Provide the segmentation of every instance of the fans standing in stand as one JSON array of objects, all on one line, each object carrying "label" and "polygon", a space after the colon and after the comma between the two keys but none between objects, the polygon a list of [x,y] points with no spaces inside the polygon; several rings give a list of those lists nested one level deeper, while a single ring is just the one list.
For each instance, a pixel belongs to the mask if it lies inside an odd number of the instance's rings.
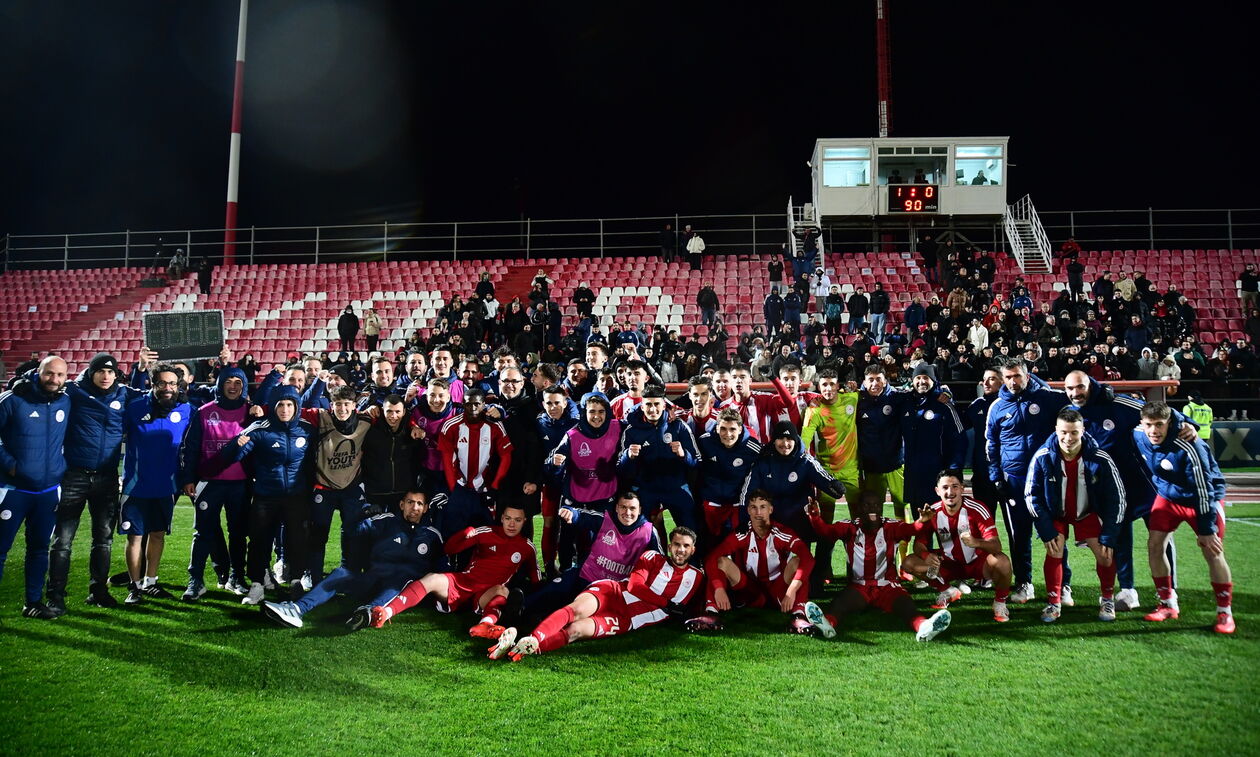
[{"label": "fans standing in stand", "polygon": [[337,328],[340,341],[340,349],[342,353],[349,353],[356,350],[355,344],[360,327],[360,322],[352,307],[347,305],[338,319]]},{"label": "fans standing in stand", "polygon": [[366,344],[366,348],[369,353],[376,351],[378,349],[380,334],[383,325],[383,321],[374,309],[369,307],[363,320],[363,329],[365,336]]}]

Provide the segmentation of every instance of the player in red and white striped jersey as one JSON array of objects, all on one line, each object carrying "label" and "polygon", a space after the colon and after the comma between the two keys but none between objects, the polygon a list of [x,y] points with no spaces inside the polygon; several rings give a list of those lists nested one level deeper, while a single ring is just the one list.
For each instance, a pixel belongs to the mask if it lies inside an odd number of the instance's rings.
[{"label": "player in red and white striped jersey", "polygon": [[773,504],[771,496],[763,490],[755,490],[747,496],[747,511],[750,523],[747,530],[730,534],[708,556],[705,563],[707,581],[705,613],[686,622],[687,630],[694,632],[719,631],[723,628],[717,614],[739,606],[774,607],[792,616],[787,631],[794,633],[812,633],[815,629],[804,617],[804,605],[808,598],[808,579],[814,564],[807,545],[790,530],[772,522]]},{"label": "player in red and white striped jersey", "polygon": [[602,580],[592,583],[570,604],[547,617],[530,635],[515,641],[516,629],[508,628],[490,651],[491,660],[506,656],[517,662],[525,655],[549,652],[582,639],[613,636],[661,623],[671,615],[680,616],[702,588],[704,572],[687,563],[695,551],[697,536],[690,528],[676,527],[671,533],[667,556],[655,551],[646,551],[637,561],[630,577],[620,581]]},{"label": "player in red and white striped jersey", "polygon": [[764,444],[770,440],[774,425],[778,420],[787,420],[799,429],[801,425],[801,416],[794,398],[789,395],[782,382],[776,377],[773,381],[777,393],[753,392],[751,388],[752,380],[751,369],[745,364],[736,364],[731,370],[733,392],[730,398],[722,402],[719,409],[731,408],[739,412],[751,434],[759,443]]},{"label": "player in red and white striped jersey", "polygon": [[[962,591],[948,583],[961,580],[992,581],[995,593],[993,607],[995,622],[1009,621],[1008,599],[1012,572],[1011,561],[1001,550],[1001,543],[993,515],[985,505],[963,495],[963,482],[959,470],[945,470],[938,474],[935,490],[941,500],[926,507],[923,516],[928,519],[929,530],[916,538],[916,553],[906,557],[901,567],[904,571],[924,579],[939,592],[934,608],[943,608],[962,597]],[[933,532],[940,545],[940,549],[931,549]]]},{"label": "player in red and white striped jersey", "polygon": [[497,490],[510,470],[513,449],[503,424],[487,418],[484,391],[472,388],[465,396],[463,413],[453,417],[442,426],[438,446],[449,492],[447,506],[443,508],[438,524],[444,538],[448,539],[469,526],[490,525],[492,514],[482,501],[482,495]]},{"label": "player in red and white striped jersey", "polygon": [[805,606],[807,619],[818,628],[825,638],[835,638],[836,626],[850,615],[871,607],[897,615],[915,630],[917,641],[929,641],[949,626],[950,614],[947,609],[940,609],[928,619],[918,613],[910,596],[900,584],[895,549],[898,542],[920,535],[928,530],[928,523],[924,518],[911,523],[882,518],[883,495],[866,491],[859,502],[859,519],[828,524],[822,521],[817,501],[812,498],[806,508],[811,524],[820,537],[844,542],[848,553],[849,585],[832,603],[826,615],[816,603],[808,602]]},{"label": "player in red and white striped jersey", "polygon": [[473,636],[486,637],[485,630],[494,626],[508,595],[505,584],[522,571],[535,587],[541,582],[535,548],[522,534],[527,515],[521,507],[507,506],[501,508],[500,526],[492,527],[468,528],[456,534],[446,541],[444,549],[449,556],[470,549],[474,550],[469,566],[465,571],[457,573],[431,573],[406,585],[399,594],[384,605],[370,608],[370,626],[378,628],[395,615],[418,605],[430,593],[450,611],[472,608],[486,615],[474,628]]},{"label": "player in red and white striped jersey", "polygon": [[624,362],[626,383],[628,390],[614,398],[610,402],[612,417],[621,420],[626,420],[631,410],[641,402],[643,389],[647,386],[650,378],[645,364],[640,360],[635,359]]}]

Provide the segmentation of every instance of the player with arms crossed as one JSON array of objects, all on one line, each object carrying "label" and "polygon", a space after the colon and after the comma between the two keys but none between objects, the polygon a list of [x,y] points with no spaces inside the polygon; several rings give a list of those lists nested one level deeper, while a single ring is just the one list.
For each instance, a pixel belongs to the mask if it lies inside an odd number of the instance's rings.
[{"label": "player with arms crossed", "polygon": [[808,598],[808,581],[814,562],[807,545],[788,529],[771,522],[774,508],[771,496],[763,490],[754,490],[747,497],[748,529],[728,535],[708,556],[705,562],[707,581],[705,613],[687,621],[687,630],[694,632],[716,632],[724,629],[718,614],[739,607],[773,607],[792,616],[787,629],[791,633],[812,633],[815,629],[804,617],[804,604]]},{"label": "player with arms crossed", "polygon": [[[1009,621],[1008,599],[1012,575],[1010,559],[1001,550],[1001,543],[992,512],[983,504],[963,494],[964,486],[961,472],[957,470],[943,470],[937,475],[936,490],[939,500],[925,508],[923,516],[932,529],[915,538],[916,552],[903,560],[902,570],[925,580],[940,593],[932,608],[942,609],[961,598],[962,591],[948,583],[962,580],[991,581],[994,586],[993,616],[996,622]],[[938,537],[939,549],[931,550],[932,532]]]},{"label": "player with arms crossed", "polygon": [[941,609],[928,618],[918,613],[909,594],[900,584],[897,563],[894,558],[894,548],[897,543],[921,535],[927,531],[928,521],[922,518],[912,523],[882,517],[883,493],[868,490],[861,495],[859,519],[828,524],[821,519],[817,501],[811,499],[807,509],[814,530],[819,536],[845,542],[848,554],[849,586],[832,601],[830,615],[826,615],[815,602],[807,602],[804,607],[807,619],[818,628],[824,638],[831,639],[837,635],[836,627],[850,615],[871,607],[896,615],[907,623],[915,632],[917,642],[929,641],[948,628],[951,618],[949,609]]},{"label": "player with arms crossed", "polygon": [[1212,588],[1217,600],[1217,619],[1215,631],[1231,635],[1236,629],[1232,611],[1232,576],[1223,551],[1225,526],[1221,503],[1225,493],[1225,481],[1206,443],[1199,438],[1191,442],[1178,438],[1179,424],[1165,402],[1153,402],[1142,407],[1140,428],[1134,431],[1135,443],[1152,477],[1157,499],[1152,507],[1148,543],[1148,556],[1160,603],[1145,620],[1158,622],[1179,618],[1179,607],[1176,594],[1172,587],[1165,546],[1182,522],[1191,523],[1208,566]]},{"label": "player with arms crossed", "polygon": [[620,581],[604,580],[594,582],[572,602],[549,616],[529,635],[512,644],[517,632],[513,627],[506,630],[490,653],[490,659],[499,659],[506,655],[513,661],[520,661],[524,656],[554,651],[567,644],[590,638],[614,636],[661,623],[671,615],[680,616],[702,588],[703,571],[687,563],[695,552],[697,536],[691,529],[679,526],[670,533],[669,555],[648,550],[639,558],[629,578]]}]

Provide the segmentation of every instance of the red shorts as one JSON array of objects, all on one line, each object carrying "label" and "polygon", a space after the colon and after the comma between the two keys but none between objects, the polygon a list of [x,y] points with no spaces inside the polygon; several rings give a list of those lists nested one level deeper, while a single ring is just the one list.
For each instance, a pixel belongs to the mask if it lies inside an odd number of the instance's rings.
[{"label": "red shorts", "polygon": [[886,613],[891,613],[895,602],[903,597],[910,598],[908,592],[900,586],[890,585],[865,584],[851,583],[849,587],[856,590],[863,598],[869,606],[874,607]]},{"label": "red shorts", "polygon": [[1067,536],[1070,526],[1074,532],[1075,539],[1079,541],[1092,538],[1100,538],[1102,531],[1101,519],[1094,513],[1088,513],[1082,518],[1072,523],[1064,519],[1055,519],[1054,524],[1059,534]]},{"label": "red shorts", "polygon": [[560,500],[560,493],[555,487],[548,485],[544,485],[541,490],[541,515],[544,517],[553,517],[558,515],[559,504]]},{"label": "red shorts", "polygon": [[620,581],[608,580],[599,580],[590,585],[583,591],[595,597],[598,603],[598,608],[591,618],[595,626],[595,637],[612,636],[660,623],[668,617],[665,611],[626,593],[624,586]]},{"label": "red shorts", "polygon": [[[790,581],[784,574],[774,581],[764,582],[745,573],[746,580],[744,586],[738,590],[727,589],[732,605],[742,607],[779,609]],[[803,605],[808,599],[808,581],[804,581],[798,589],[792,611],[803,611]],[[708,592],[708,600],[712,602],[713,589],[709,587]]]},{"label": "red shorts", "polygon": [[728,524],[733,531],[739,528],[739,514],[737,505],[720,505],[704,501],[702,509],[707,529],[710,534],[716,535],[721,533]]},{"label": "red shorts", "polygon": [[942,555],[942,560],[938,572],[939,579],[946,582],[961,580],[984,580],[984,569],[988,553],[978,553],[976,558],[969,563],[965,563],[949,558],[943,557],[941,551],[935,549],[934,554]]},{"label": "red shorts", "polygon": [[448,580],[447,599],[445,603],[448,612],[459,611],[471,607],[477,611],[481,609],[477,604],[482,594],[496,584],[485,585],[471,582],[469,575],[465,573],[446,573],[445,576]]},{"label": "red shorts", "polygon": [[[1191,524],[1192,530],[1198,521],[1198,513],[1193,507],[1177,504],[1157,495],[1151,510],[1149,524],[1149,529],[1153,531],[1174,532],[1183,522]],[[1218,505],[1216,512],[1217,535],[1223,539],[1225,535],[1225,523],[1222,510]]]}]

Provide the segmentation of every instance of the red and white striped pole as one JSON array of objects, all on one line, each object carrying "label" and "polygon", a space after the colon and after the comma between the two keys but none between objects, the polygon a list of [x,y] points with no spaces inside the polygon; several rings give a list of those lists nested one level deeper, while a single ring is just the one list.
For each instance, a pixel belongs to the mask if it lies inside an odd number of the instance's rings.
[{"label": "red and white striped pole", "polygon": [[243,90],[243,80],[248,4],[248,0],[241,0],[236,54],[233,105],[231,125],[230,148],[224,240],[224,265],[234,264],[237,218],[239,171]]}]

